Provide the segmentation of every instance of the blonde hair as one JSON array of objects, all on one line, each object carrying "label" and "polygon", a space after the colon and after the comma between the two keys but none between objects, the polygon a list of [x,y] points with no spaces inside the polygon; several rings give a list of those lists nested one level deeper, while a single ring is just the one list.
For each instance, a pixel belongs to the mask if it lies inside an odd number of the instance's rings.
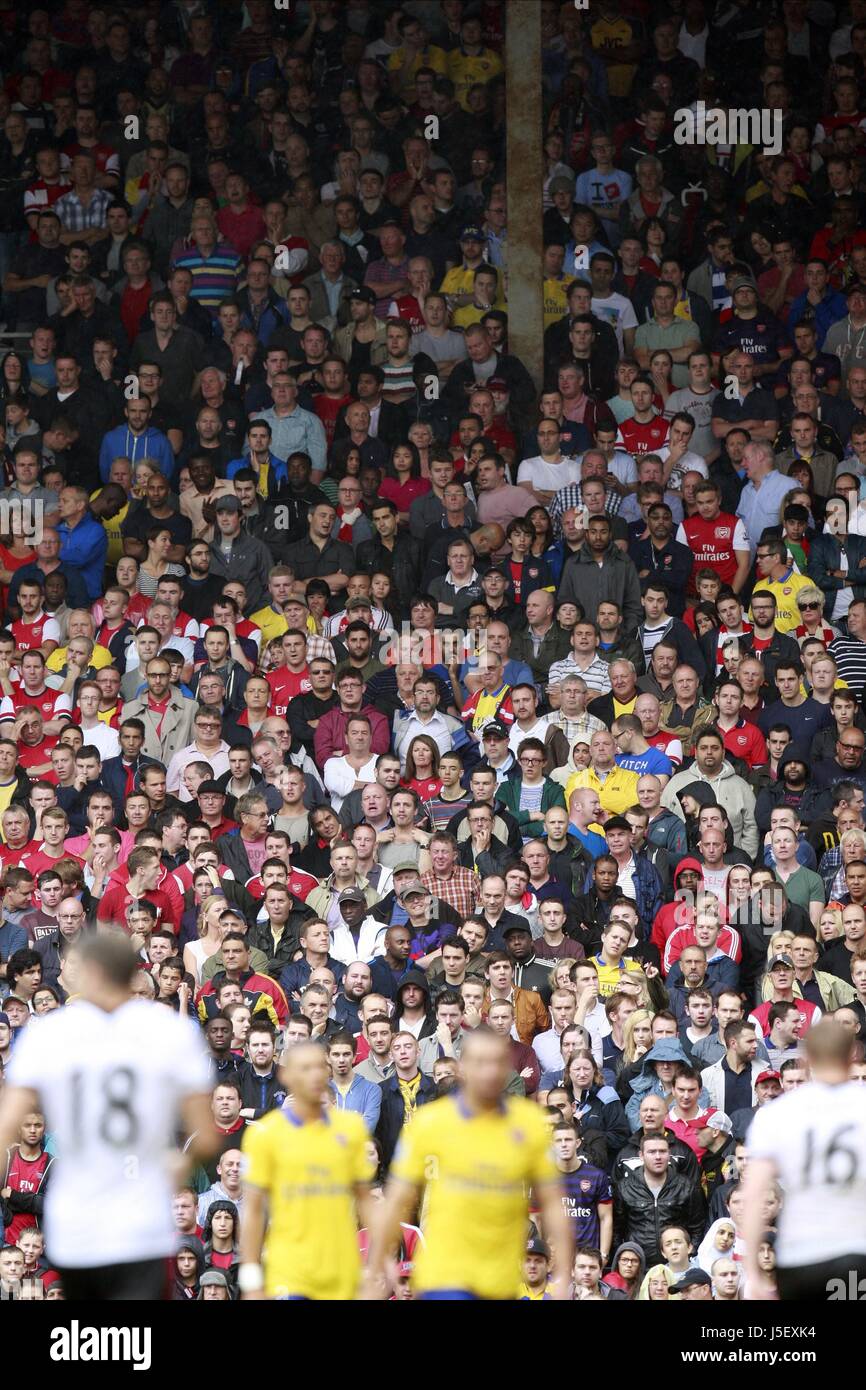
[{"label": "blonde hair", "polygon": [[[822,911],[819,921],[819,940],[821,941],[841,939],[844,935],[844,931],[841,907],[828,904]],[[820,926],[820,922],[827,914],[833,918],[835,930],[833,937],[825,937]]]},{"label": "blonde hair", "polygon": [[796,602],[798,609],[802,607],[804,603],[817,603],[819,606],[820,614],[823,615],[825,596],[821,589],[816,585],[806,585],[797,592],[796,598]]},{"label": "blonde hair", "polygon": [[644,1008],[638,1008],[629,1015],[623,1027],[624,1044],[623,1049],[623,1065],[630,1065],[636,1060],[635,1053],[634,1031],[637,1025],[643,1023],[650,1023],[654,1015],[651,1010]]},{"label": "blonde hair", "polygon": [[[666,1264],[659,1263],[648,1270],[641,1283],[637,1297],[637,1301],[653,1301],[650,1297],[650,1283],[659,1278],[663,1278],[669,1291],[678,1280],[678,1276],[671,1271]],[[669,1300],[680,1300],[680,1294],[668,1294]]]},{"label": "blonde hair", "polygon": [[210,910],[215,904],[219,906],[220,914],[225,911],[228,905],[226,899],[220,894],[211,894],[200,904],[196,925],[197,936],[199,940],[207,935],[209,927],[208,914]]}]

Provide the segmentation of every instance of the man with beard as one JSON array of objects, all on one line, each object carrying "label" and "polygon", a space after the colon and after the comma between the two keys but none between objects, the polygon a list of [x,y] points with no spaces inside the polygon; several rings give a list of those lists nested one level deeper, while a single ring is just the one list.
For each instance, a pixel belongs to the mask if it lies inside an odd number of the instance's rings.
[{"label": "man with beard", "polygon": [[187,574],[183,581],[183,609],[198,622],[211,617],[214,603],[218,601],[223,591],[224,581],[211,573],[211,557],[210,546],[206,540],[194,540],[188,549],[186,557]]},{"label": "man with beard", "polygon": [[801,809],[809,781],[811,762],[807,742],[799,743],[788,744],[778,761],[777,780],[760,789],[756,799],[755,817],[758,828],[763,834],[770,830],[772,809],[782,806],[790,807],[799,813]]}]

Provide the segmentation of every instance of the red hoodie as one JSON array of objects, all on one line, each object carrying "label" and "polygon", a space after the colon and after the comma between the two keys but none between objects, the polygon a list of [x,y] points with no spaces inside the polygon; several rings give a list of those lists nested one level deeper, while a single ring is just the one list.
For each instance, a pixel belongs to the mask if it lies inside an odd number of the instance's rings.
[{"label": "red hoodie", "polygon": [[[660,956],[664,956],[667,941],[674,931],[681,927],[694,925],[694,912],[690,901],[675,900],[663,905],[655,917],[649,941],[658,948]],[[673,881],[676,892],[678,887],[679,877],[683,870],[691,870],[699,874],[701,886],[703,882],[702,866],[697,858],[686,856],[679,863],[673,872]]]}]

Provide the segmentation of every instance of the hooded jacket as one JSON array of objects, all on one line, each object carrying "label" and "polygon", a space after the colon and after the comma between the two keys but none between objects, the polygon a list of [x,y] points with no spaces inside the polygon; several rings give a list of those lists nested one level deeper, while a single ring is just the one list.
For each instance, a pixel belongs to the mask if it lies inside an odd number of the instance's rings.
[{"label": "hooded jacket", "polygon": [[564,568],[559,593],[559,601],[577,602],[586,614],[595,614],[601,602],[615,602],[622,612],[622,628],[625,633],[632,633],[643,619],[639,577],[634,564],[612,541],[603,555],[601,567],[586,543],[568,560]]},{"label": "hooded jacket", "polygon": [[[694,919],[694,912],[691,903],[687,900],[675,900],[665,903],[657,913],[653,922],[650,940],[663,956],[667,942],[675,930],[683,926],[692,926]],[[681,873],[691,870],[699,875],[698,892],[704,883],[701,862],[696,858],[688,855],[680,860],[672,875],[675,895],[679,889]],[[678,818],[674,817],[680,825]]]},{"label": "hooded jacket", "polygon": [[[626,1115],[632,1131],[640,1129],[640,1104],[646,1095],[652,1094],[664,1097],[666,1093],[654,1070],[654,1063],[667,1062],[689,1065],[689,1060],[679,1040],[673,1039],[660,1039],[641,1059],[639,1071],[630,1081],[632,1094],[626,1105]],[[700,1107],[707,1107],[712,1103],[708,1092],[703,1086],[697,1101]]]},{"label": "hooded jacket", "polygon": [[747,782],[735,773],[729,762],[724,761],[718,775],[712,780],[704,776],[696,762],[686,770],[674,775],[662,792],[661,804],[686,819],[678,795],[692,784],[701,783],[712,792],[718,805],[724,809],[731,824],[735,845],[753,859],[757,854],[759,839],[755,816],[755,794]]},{"label": "hooded jacket", "polygon": [[[204,1259],[206,1269],[215,1268],[219,1269],[224,1273],[229,1284],[229,1289],[234,1297],[237,1286],[237,1272],[240,1262],[238,1243],[240,1217],[236,1203],[226,1199],[218,1199],[209,1207],[202,1235]],[[233,1238],[233,1249],[229,1266],[226,1268],[212,1263],[214,1254],[212,1243],[212,1226],[213,1218],[220,1211],[230,1211],[235,1219]]]},{"label": "hooded jacket", "polygon": [[[646,1267],[646,1261],[643,1249],[636,1241],[625,1241],[617,1246],[610,1261],[610,1271],[604,1278],[600,1286],[602,1291],[609,1289],[610,1293],[604,1296],[624,1294],[627,1299],[635,1298],[643,1280]],[[621,1253],[630,1252],[635,1254],[640,1262],[639,1270],[633,1285],[629,1285],[617,1271],[618,1263]]]},{"label": "hooded jacket", "polygon": [[395,1032],[400,1030],[404,1007],[403,994],[407,986],[415,985],[423,991],[425,998],[425,1011],[427,1016],[417,1036],[419,1041],[424,1038],[432,1036],[436,1030],[436,1019],[432,1007],[430,985],[426,976],[421,969],[409,969],[396,987],[394,1016]]},{"label": "hooded jacket", "polygon": [[791,807],[799,813],[804,796],[792,797],[787,793],[784,783],[784,770],[789,763],[797,761],[804,763],[807,769],[807,786],[808,784],[808,770],[813,764],[808,743],[793,741],[785,748],[779,760],[777,779],[762,787],[756,796],[755,817],[758,830],[763,834],[770,830],[772,810],[784,805]]},{"label": "hooded jacket", "polygon": [[687,851],[686,837],[682,821],[672,811],[662,808],[659,814],[650,820],[647,830],[647,840],[649,844],[663,849],[668,855],[672,868],[678,864]]},{"label": "hooded jacket", "polygon": [[199,1281],[205,1269],[205,1256],[203,1242],[195,1236],[185,1235],[180,1238],[175,1253],[176,1255],[184,1251],[192,1252],[196,1260],[196,1275],[195,1282],[191,1287],[183,1284],[175,1272],[172,1289],[171,1301],[192,1301],[197,1298],[199,1291]]}]

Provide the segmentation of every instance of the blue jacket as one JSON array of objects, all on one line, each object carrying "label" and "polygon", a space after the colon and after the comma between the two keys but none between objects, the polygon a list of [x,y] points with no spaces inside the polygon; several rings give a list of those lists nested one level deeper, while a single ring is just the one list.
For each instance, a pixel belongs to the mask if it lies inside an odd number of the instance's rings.
[{"label": "blue jacket", "polygon": [[267,304],[260,314],[256,329],[250,309],[249,294],[248,290],[242,290],[237,298],[242,310],[241,326],[256,332],[260,344],[266,344],[274,331],[288,323],[288,315],[284,306],[273,291],[269,290]]},{"label": "blue jacket", "polygon": [[57,528],[61,539],[60,559],[62,563],[80,571],[90,602],[95,601],[104,592],[104,574],[108,548],[108,535],[99,521],[88,511],[72,530],[66,521],[60,523]]},{"label": "blue jacket", "polygon": [[[311,970],[309,962],[303,958],[293,961],[283,969],[279,977],[278,981],[285,994],[292,1012],[296,1013],[300,1012],[300,1004],[298,1000],[294,999],[294,995],[300,993],[309,981]],[[338,986],[341,982],[346,968],[339,962],[329,957],[327,963],[327,968],[333,972]]]},{"label": "blue jacket", "polygon": [[[809,308],[815,323],[818,350],[822,348],[826,334],[833,324],[845,318],[848,312],[847,301],[844,295],[828,286],[824,296],[817,306]],[[787,325],[792,336],[793,330],[803,317],[807,308],[806,290],[793,300],[789,310]]]},{"label": "blue jacket", "polygon": [[[276,498],[280,490],[288,487],[287,462],[269,452],[268,483],[268,499]],[[226,469],[226,479],[232,479],[239,470],[251,468],[249,456],[245,456],[229,462]]]},{"label": "blue jacket", "polygon": [[[103,762],[100,781],[105,790],[110,794],[114,803],[118,816],[122,815],[126,792],[127,774],[126,769],[123,765],[123,759],[120,755]],[[150,765],[161,766],[158,761],[147,755],[140,754],[135,761],[134,770],[136,778],[143,768]]]},{"label": "blue jacket", "polygon": [[171,480],[175,472],[175,457],[167,437],[161,431],[149,426],[141,436],[134,436],[125,423],[104,435],[100,448],[99,459],[99,473],[104,484],[108,482],[112,460],[119,457],[129,458],[133,466],[143,458],[152,458],[158,462],[161,472]]},{"label": "blue jacket", "polygon": [[[62,564],[58,572],[63,574],[67,583],[67,591],[66,604],[71,608],[90,607],[90,599],[82,577],[77,571]],[[17,596],[21,583],[35,580],[43,584],[46,576],[38,562],[32,562],[15,571],[9,589],[8,600],[10,604],[17,602]]]},{"label": "blue jacket", "polygon": [[[663,1088],[654,1070],[653,1063],[662,1062],[675,1062],[690,1066],[689,1060],[680,1041],[673,1039],[661,1039],[641,1058],[641,1071],[629,1082],[633,1094],[626,1104],[626,1116],[632,1133],[640,1127],[640,1103],[646,1095],[665,1095]],[[710,1105],[709,1093],[702,1087],[698,1102],[703,1108]]]},{"label": "blue jacket", "polygon": [[26,930],[19,925],[4,918],[0,931],[0,960],[7,961],[12,954],[19,950],[27,948],[28,944],[28,936]]},{"label": "blue jacket", "polygon": [[[643,927],[644,939],[648,937],[656,915],[663,905],[662,884],[658,873],[653,864],[641,856],[634,856],[635,869],[633,879],[636,897],[636,905]],[[587,872],[583,893],[588,893],[593,886],[593,869]]]},{"label": "blue jacket", "polygon": [[378,1084],[354,1075],[347,1094],[343,1097],[332,1081],[328,1085],[335,1098],[336,1109],[349,1111],[361,1115],[368,1131],[371,1135],[375,1132],[379,1119],[382,1102],[382,1091]]},{"label": "blue jacket", "polygon": [[[836,594],[852,580],[850,586],[856,600],[866,598],[866,565],[860,568],[866,558],[866,538],[850,534],[845,540],[849,572],[848,577],[844,581],[830,574],[830,570],[838,570],[841,566],[841,546],[838,537],[824,533],[812,539],[808,561],[807,575],[825,592],[828,600],[826,612],[831,613]],[[856,582],[858,578],[863,582]]]}]

